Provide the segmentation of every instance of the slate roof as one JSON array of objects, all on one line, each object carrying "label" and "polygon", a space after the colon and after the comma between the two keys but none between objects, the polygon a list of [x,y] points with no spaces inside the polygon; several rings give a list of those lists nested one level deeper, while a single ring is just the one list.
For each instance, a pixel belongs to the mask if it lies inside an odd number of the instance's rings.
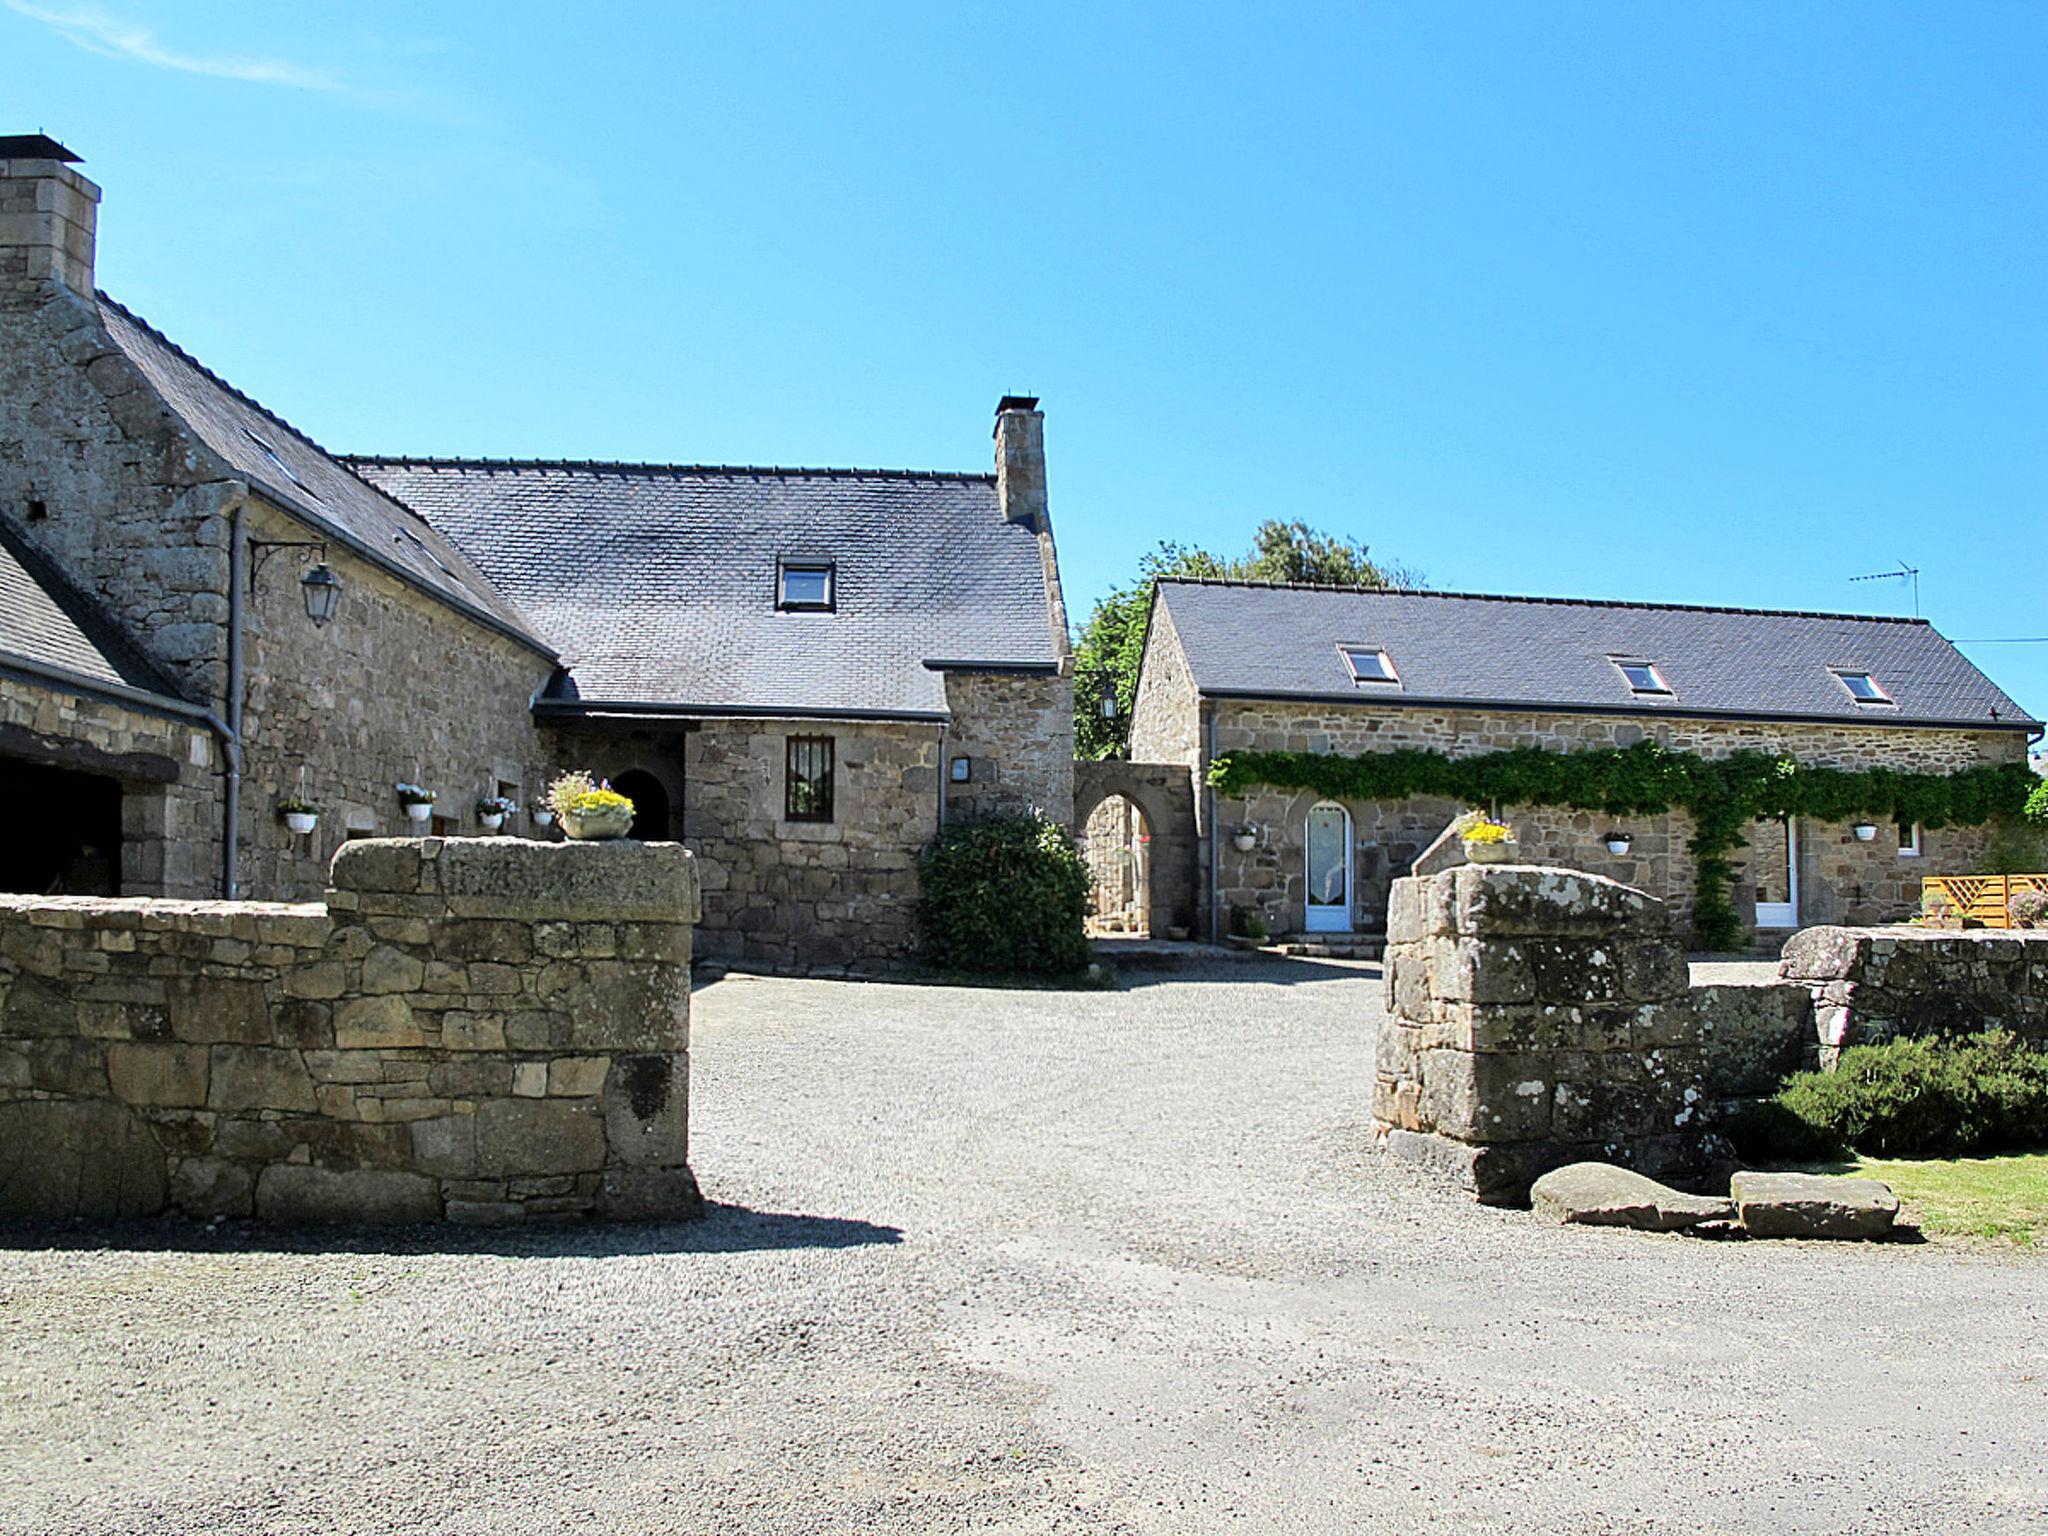
[{"label": "slate roof", "polygon": [[[351,465],[465,547],[559,651],[569,672],[540,707],[939,718],[945,714],[943,678],[930,661],[1050,669],[1058,660],[1036,533],[1001,518],[993,476],[929,472],[358,458]],[[835,562],[835,612],[781,612],[775,604],[778,558],[821,558]]]},{"label": "slate roof", "polygon": [[102,320],[114,342],[145,376],[172,411],[241,476],[318,533],[486,623],[546,651],[522,615],[462,551],[420,517],[362,479],[297,429],[218,377],[117,301],[99,293]]},{"label": "slate roof", "polygon": [[[1796,612],[1169,579],[1157,587],[1201,693],[1220,696],[1288,697],[1660,714],[2036,729],[2039,725],[1924,620]],[[1354,682],[1339,645],[1385,648],[1399,684]],[[1634,694],[1609,657],[1653,662],[1672,691],[1667,695]],[[1895,703],[1857,704],[1830,669],[1870,673]]]},{"label": "slate roof", "polygon": [[194,708],[178,697],[172,686],[91,600],[68,583],[53,565],[0,523],[0,657],[18,658],[38,671],[45,669],[112,691],[129,690],[152,696],[184,713]]}]

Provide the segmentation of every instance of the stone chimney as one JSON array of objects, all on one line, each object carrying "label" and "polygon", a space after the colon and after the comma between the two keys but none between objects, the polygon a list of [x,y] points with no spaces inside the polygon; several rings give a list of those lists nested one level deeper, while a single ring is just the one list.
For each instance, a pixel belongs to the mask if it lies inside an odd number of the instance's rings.
[{"label": "stone chimney", "polygon": [[80,158],[42,134],[0,135],[0,298],[19,302],[40,292],[45,283],[55,282],[79,296],[90,298],[94,291],[94,255],[99,187],[69,167]]},{"label": "stone chimney", "polygon": [[1043,417],[1037,397],[1005,396],[998,402],[995,429],[998,502],[1005,520],[1044,532],[1049,527],[1043,436]]}]

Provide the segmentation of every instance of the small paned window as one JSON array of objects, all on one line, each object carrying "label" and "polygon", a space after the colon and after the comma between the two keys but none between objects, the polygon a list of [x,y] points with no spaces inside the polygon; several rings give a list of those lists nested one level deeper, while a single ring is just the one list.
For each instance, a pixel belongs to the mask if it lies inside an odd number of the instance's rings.
[{"label": "small paned window", "polygon": [[1900,857],[1919,857],[1922,852],[1922,830],[1919,824],[1902,821],[1895,821],[1895,830],[1897,837],[1897,852]]},{"label": "small paned window", "polygon": [[1610,659],[1621,673],[1633,692],[1640,694],[1671,694],[1671,689],[1654,663],[1641,660],[1632,660],[1616,657]]},{"label": "small paned window", "polygon": [[1888,704],[1892,702],[1889,696],[1868,672],[1836,671],[1834,674],[1855,701],[1861,704]]},{"label": "small paned window", "polygon": [[834,739],[830,737],[790,736],[786,745],[785,819],[794,822],[830,823],[834,818]]},{"label": "small paned window", "polygon": [[779,563],[777,607],[784,610],[807,611],[831,610],[834,606],[834,567],[830,561],[808,561],[786,560]]},{"label": "small paned window", "polygon": [[1365,646],[1341,646],[1340,650],[1349,668],[1354,681],[1358,683],[1399,683],[1399,677],[1385,649]]},{"label": "small paned window", "polygon": [[968,783],[971,778],[971,758],[961,756],[950,759],[950,780],[955,783]]}]

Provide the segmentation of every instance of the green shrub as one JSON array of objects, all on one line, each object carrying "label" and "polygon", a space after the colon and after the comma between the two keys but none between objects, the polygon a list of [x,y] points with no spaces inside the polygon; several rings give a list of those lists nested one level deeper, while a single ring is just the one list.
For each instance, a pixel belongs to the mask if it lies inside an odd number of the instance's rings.
[{"label": "green shrub", "polygon": [[[1778,1094],[1772,1110],[1761,1110],[1743,1127],[1730,1126],[1731,1138],[1745,1155],[1796,1158],[1817,1154],[1799,1150],[1801,1135],[1792,1122],[1812,1133],[1806,1147],[1842,1146],[1867,1155],[1908,1156],[1971,1155],[2048,1143],[2048,1052],[2032,1050],[2007,1032],[1993,1031],[1965,1037],[1903,1039],[1845,1049],[1834,1073],[1810,1072],[1795,1075]],[[1755,1150],[1743,1146],[1746,1132]]]},{"label": "green shrub", "polygon": [[1033,816],[985,820],[949,828],[920,854],[922,946],[926,961],[939,968],[977,972],[1016,972],[1057,975],[1074,973],[1088,966],[1090,953],[1084,930],[1092,883],[1087,864],[1063,828]]}]

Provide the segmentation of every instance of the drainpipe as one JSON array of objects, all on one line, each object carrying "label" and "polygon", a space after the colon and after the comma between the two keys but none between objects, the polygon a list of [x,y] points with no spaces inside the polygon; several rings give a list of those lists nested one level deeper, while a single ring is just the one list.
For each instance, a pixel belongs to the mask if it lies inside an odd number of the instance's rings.
[{"label": "drainpipe", "polygon": [[225,729],[221,732],[226,761],[224,786],[222,887],[224,899],[239,900],[238,851],[242,765],[241,743],[244,685],[243,639],[248,557],[245,501],[237,503],[232,516],[228,638],[228,670]]},{"label": "drainpipe", "polygon": [[946,823],[949,776],[949,765],[947,757],[948,723],[942,720],[938,727],[937,816],[935,835],[943,835]]},{"label": "drainpipe", "polygon": [[1215,708],[1213,702],[1204,702],[1205,747],[1200,767],[1206,789],[1208,857],[1208,941],[1213,945],[1220,943],[1218,882],[1220,875],[1217,818],[1217,791],[1208,781],[1209,771],[1215,760],[1216,738]]}]

